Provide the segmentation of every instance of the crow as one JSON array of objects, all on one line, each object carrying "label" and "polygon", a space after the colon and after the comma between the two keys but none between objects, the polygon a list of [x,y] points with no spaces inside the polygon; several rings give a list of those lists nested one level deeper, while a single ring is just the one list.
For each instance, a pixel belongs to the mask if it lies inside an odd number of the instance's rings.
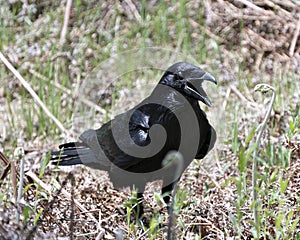
[{"label": "crow", "polygon": [[[109,121],[96,130],[89,129],[81,134],[80,141],[65,143],[59,146],[60,150],[51,152],[51,163],[61,166],[81,164],[97,169],[107,171],[115,188],[130,186],[137,190],[137,197],[142,199],[146,183],[154,180],[161,179],[163,183],[162,189],[163,199],[167,205],[170,200],[170,193],[186,168],[195,159],[202,159],[214,146],[216,139],[216,132],[209,122],[204,111],[200,108],[199,101],[211,107],[211,102],[202,87],[202,82],[206,80],[218,84],[211,74],[192,64],[185,62],[178,62],[169,67],[164,73],[159,82],[150,95],[135,107]],[[179,152],[183,159],[167,163],[163,161],[171,151]],[[143,205],[139,204],[135,209],[140,218],[143,214]]]}]

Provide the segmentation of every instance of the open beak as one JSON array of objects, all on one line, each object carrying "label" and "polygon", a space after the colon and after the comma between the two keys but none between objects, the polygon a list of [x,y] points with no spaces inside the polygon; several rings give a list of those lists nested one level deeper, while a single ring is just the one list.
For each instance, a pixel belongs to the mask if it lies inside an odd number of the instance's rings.
[{"label": "open beak", "polygon": [[191,77],[187,79],[187,81],[185,85],[185,92],[192,97],[203,102],[204,103],[208,106],[210,107],[212,106],[211,102],[206,93],[202,87],[202,82],[205,80],[210,81],[216,84],[218,84],[217,83],[216,79],[209,73],[205,72],[201,71],[194,71]]}]

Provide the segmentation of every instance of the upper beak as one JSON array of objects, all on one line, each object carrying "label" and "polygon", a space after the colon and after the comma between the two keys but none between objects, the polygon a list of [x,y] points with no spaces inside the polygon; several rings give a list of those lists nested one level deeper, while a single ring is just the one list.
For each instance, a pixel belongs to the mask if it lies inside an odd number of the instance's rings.
[{"label": "upper beak", "polygon": [[205,72],[202,77],[198,78],[198,80],[207,80],[212,82],[217,85],[217,82],[215,78],[210,73],[206,72]]},{"label": "upper beak", "polygon": [[192,97],[203,102],[204,103],[208,106],[210,107],[212,106],[211,102],[206,93],[202,87],[202,82],[205,80],[210,81],[216,84],[217,84],[217,81],[216,80],[210,73],[206,72],[205,71],[203,75],[203,71],[199,72],[194,72],[190,78],[188,78],[185,86],[185,91]]}]

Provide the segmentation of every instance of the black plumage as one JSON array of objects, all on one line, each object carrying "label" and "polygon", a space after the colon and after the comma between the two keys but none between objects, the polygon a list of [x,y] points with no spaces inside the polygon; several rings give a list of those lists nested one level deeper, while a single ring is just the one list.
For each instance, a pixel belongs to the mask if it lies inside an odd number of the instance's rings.
[{"label": "black plumage", "polygon": [[[62,166],[80,164],[94,168],[108,171],[111,180],[115,187],[134,186],[138,189],[141,198],[146,182],[162,178],[163,182],[162,193],[171,191],[183,172],[193,159],[202,159],[212,148],[216,140],[216,132],[210,124],[204,111],[200,107],[198,100],[211,107],[210,101],[202,87],[202,82],[206,80],[217,83],[214,77],[200,68],[189,63],[179,62],[168,68],[149,97],[132,109],[119,115],[96,130],[87,130],[79,137],[80,142],[65,143],[59,146],[60,150],[51,152],[51,159],[54,163]],[[162,161],[171,150],[180,152],[183,157],[183,163],[170,165],[169,167],[163,166]],[[164,196],[165,201],[169,202],[169,196]]]}]

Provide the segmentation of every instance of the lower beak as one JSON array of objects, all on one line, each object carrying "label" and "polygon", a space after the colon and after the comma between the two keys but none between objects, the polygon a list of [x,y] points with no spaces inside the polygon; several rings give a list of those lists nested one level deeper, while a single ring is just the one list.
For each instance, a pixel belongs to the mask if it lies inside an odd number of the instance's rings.
[{"label": "lower beak", "polygon": [[206,93],[202,87],[202,82],[205,80],[210,81],[216,84],[217,84],[217,82],[215,78],[209,73],[205,72],[201,77],[199,77],[188,79],[188,80],[185,86],[185,91],[192,97],[204,103],[208,106],[210,107],[212,106],[211,102]]}]

